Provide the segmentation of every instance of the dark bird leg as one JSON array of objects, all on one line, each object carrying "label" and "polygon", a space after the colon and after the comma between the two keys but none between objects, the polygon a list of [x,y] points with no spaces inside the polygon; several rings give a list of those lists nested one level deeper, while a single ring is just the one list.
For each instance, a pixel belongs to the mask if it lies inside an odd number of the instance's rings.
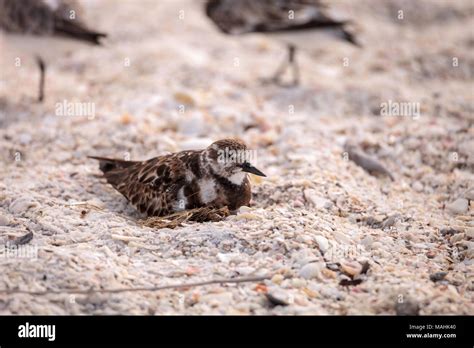
[{"label": "dark bird leg", "polygon": [[38,56],[39,57],[36,57],[37,62],[40,69],[40,78],[39,91],[38,102],[42,102],[44,99],[44,90],[45,78],[45,74],[46,66],[43,60]]},{"label": "dark bird leg", "polygon": [[295,86],[299,85],[299,67],[296,60],[296,47],[292,45],[288,45],[289,53],[289,64],[292,68],[293,78],[293,80],[290,86]]},{"label": "dark bird leg", "polygon": [[[287,46],[288,50],[288,55],[280,65],[274,74],[270,78],[266,78],[262,79],[262,83],[272,83],[280,86],[289,87],[298,85],[299,81],[299,72],[298,67],[296,63],[295,57],[296,47],[290,44]],[[292,83],[284,84],[281,80],[282,75],[284,74],[289,65],[292,69],[293,75],[293,79]]]},{"label": "dark bird leg", "polygon": [[261,81],[265,84],[272,84],[281,85],[281,77],[285,72],[289,63],[289,57],[283,60],[275,72],[271,77],[267,78],[262,78]]}]

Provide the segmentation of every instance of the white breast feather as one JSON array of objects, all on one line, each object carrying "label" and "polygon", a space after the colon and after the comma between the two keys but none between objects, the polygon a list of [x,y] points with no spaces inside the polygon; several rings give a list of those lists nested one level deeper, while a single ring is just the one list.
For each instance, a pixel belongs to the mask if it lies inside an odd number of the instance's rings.
[{"label": "white breast feather", "polygon": [[214,181],[211,179],[200,179],[198,183],[200,190],[201,201],[205,204],[211,202],[216,199],[217,195],[217,194]]},{"label": "white breast feather", "polygon": [[174,206],[174,211],[183,211],[186,207],[187,203],[187,199],[184,194],[184,186],[180,188],[177,195],[177,201]]},{"label": "white breast feather", "polygon": [[244,172],[239,172],[234,174],[229,177],[228,178],[229,181],[236,185],[240,186],[246,177],[247,174]]}]

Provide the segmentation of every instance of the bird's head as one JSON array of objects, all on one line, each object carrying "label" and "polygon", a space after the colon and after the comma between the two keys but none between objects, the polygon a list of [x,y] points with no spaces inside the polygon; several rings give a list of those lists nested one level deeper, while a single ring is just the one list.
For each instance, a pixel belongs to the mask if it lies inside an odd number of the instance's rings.
[{"label": "bird's head", "polygon": [[250,173],[259,176],[267,176],[252,165],[250,161],[256,157],[253,151],[248,150],[246,146],[242,141],[235,139],[224,139],[215,142],[208,147],[205,151],[205,157],[214,174],[221,176],[229,180],[235,184],[240,185],[246,177],[247,173]]}]

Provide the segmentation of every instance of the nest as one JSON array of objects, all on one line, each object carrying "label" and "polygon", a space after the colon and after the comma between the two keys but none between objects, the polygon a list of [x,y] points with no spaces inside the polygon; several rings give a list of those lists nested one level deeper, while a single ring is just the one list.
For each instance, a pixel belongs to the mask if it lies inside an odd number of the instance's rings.
[{"label": "nest", "polygon": [[220,208],[205,207],[188,210],[161,217],[149,217],[139,222],[144,226],[160,229],[165,228],[175,228],[182,225],[184,223],[189,221],[200,222],[207,222],[209,221],[214,222],[221,221],[230,215],[229,208],[227,206]]}]

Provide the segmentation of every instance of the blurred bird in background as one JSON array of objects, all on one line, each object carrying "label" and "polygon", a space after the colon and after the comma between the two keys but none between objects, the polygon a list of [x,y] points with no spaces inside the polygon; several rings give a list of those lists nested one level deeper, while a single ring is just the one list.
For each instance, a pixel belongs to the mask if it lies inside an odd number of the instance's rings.
[{"label": "blurred bird in background", "polygon": [[352,32],[347,28],[349,21],[333,19],[327,12],[327,7],[319,0],[207,0],[205,7],[206,15],[212,20],[223,33],[231,35],[239,35],[249,33],[265,33],[275,35],[287,44],[288,55],[278,68],[273,76],[263,81],[283,86],[282,77],[290,66],[292,73],[292,82],[285,86],[296,86],[300,82],[298,66],[296,60],[296,54],[297,48],[304,48],[308,43],[318,39],[316,31],[335,37],[354,45],[360,46]]},{"label": "blurred bird in background", "polygon": [[78,44],[100,45],[100,39],[106,36],[106,34],[87,28],[81,20],[82,14],[81,8],[77,2],[69,0],[0,0],[0,29],[6,49],[34,56],[40,70],[40,79],[38,100],[42,102],[44,98],[45,72],[47,63],[55,60],[63,54],[75,50]]}]

